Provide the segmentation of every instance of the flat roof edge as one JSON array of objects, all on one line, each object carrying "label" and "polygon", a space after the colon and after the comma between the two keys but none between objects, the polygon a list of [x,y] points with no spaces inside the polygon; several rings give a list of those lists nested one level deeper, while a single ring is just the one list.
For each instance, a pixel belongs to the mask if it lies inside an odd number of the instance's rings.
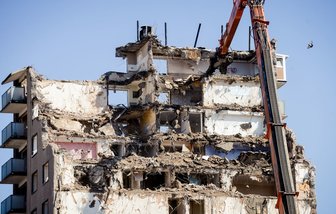
[{"label": "flat roof edge", "polygon": [[12,82],[21,78],[25,76],[29,68],[30,68],[32,67],[29,66],[25,67],[19,70],[15,71],[11,73],[3,80],[1,84],[2,84],[2,85],[7,83]]}]

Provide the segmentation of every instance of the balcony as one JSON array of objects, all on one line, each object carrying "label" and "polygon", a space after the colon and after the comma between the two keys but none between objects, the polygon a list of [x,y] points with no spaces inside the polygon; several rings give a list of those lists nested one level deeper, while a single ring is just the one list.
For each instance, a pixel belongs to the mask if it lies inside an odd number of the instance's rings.
[{"label": "balcony", "polygon": [[23,159],[17,159],[11,158],[11,159],[7,161],[3,166],[2,164],[2,175],[1,177],[2,179],[0,183],[3,184],[20,184],[26,177],[26,161]]},{"label": "balcony", "polygon": [[22,87],[14,87],[14,86],[10,88],[2,95],[2,108],[1,112],[4,113],[20,113],[26,109],[27,103],[25,93],[25,89]]},{"label": "balcony", "polygon": [[25,213],[26,211],[26,205],[25,196],[23,195],[12,195],[8,197],[3,201],[1,203],[1,214],[20,213]]},{"label": "balcony", "polygon": [[5,148],[11,148],[20,149],[25,147],[27,143],[27,138],[26,127],[24,123],[17,123],[11,122],[13,123],[9,123],[2,131],[2,139],[0,147]]}]

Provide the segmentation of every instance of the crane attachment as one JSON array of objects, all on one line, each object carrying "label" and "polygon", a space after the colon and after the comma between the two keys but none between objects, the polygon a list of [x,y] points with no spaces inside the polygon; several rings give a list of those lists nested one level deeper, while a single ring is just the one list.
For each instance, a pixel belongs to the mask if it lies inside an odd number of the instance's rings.
[{"label": "crane attachment", "polygon": [[220,46],[217,50],[216,56],[217,62],[212,62],[213,67],[220,67],[223,62],[228,61],[229,48],[246,6],[248,5],[250,10],[250,15],[253,32],[256,58],[258,67],[264,108],[265,119],[267,126],[267,132],[266,137],[268,138],[269,142],[272,164],[278,198],[277,205],[280,214],[293,214],[297,213],[296,208],[296,195],[292,172],[290,165],[289,157],[285,132],[285,125],[282,120],[279,111],[276,83],[274,68],[274,51],[271,47],[267,28],[269,23],[265,18],[264,11],[264,0],[233,0],[233,7],[229,21],[226,25],[225,33],[220,37]]}]

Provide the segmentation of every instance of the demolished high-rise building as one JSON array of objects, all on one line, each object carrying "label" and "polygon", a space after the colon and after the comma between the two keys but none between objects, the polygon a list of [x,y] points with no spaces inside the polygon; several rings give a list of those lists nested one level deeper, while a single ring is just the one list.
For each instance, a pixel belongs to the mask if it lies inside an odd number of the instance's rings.
[{"label": "demolished high-rise building", "polygon": [[[276,213],[277,198],[268,142],[265,136],[264,114],[255,56],[255,52],[232,51],[233,61],[222,70],[208,71],[213,51],[201,48],[180,48],[163,46],[151,32],[143,31],[139,41],[117,48],[116,55],[127,59],[127,72],[107,72],[97,81],[58,81],[46,79],[29,67],[10,74],[2,83],[13,82],[13,86],[2,96],[2,113],[14,113],[13,121],[2,132],[2,148],[14,148],[14,157],[2,166],[2,184],[13,184],[13,194],[1,203],[1,213],[176,213]],[[297,193],[297,209],[299,213],[316,213],[315,180],[315,170],[303,156],[303,148],[296,144],[294,134],[287,128],[286,135]],[[283,86],[286,81],[286,55],[276,54],[277,87]],[[125,97],[127,103],[119,104],[116,95]],[[282,118],[286,117],[283,103],[279,101]]]}]

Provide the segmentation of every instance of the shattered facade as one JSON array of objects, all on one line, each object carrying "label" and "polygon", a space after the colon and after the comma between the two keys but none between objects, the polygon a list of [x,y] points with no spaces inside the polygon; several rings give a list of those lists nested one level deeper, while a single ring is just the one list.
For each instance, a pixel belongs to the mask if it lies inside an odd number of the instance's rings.
[{"label": "shattered facade", "polygon": [[[46,79],[29,67],[11,74],[2,83],[13,82],[13,86],[2,97],[2,113],[14,113],[13,121],[2,133],[2,147],[14,149],[14,157],[2,167],[2,183],[14,184],[12,194],[1,204],[3,213],[9,213],[13,210],[18,213],[165,213],[173,214],[226,213],[277,213],[276,205],[277,197],[268,143],[265,137],[266,132],[260,86],[254,52],[232,51],[233,61],[221,69],[209,71],[210,60],[215,52],[202,48],[181,48],[162,46],[155,36],[149,34],[141,34],[141,40],[116,48],[116,56],[126,58],[127,72],[107,72],[97,81],[58,81]],[[297,193],[297,205],[299,213],[316,213],[315,170],[303,156],[303,148],[297,144],[292,130],[287,129],[287,140]],[[286,81],[286,56],[277,54],[277,83],[280,88]],[[117,104],[115,96],[127,96],[127,103]],[[283,118],[285,118],[284,104],[279,101]]]}]

